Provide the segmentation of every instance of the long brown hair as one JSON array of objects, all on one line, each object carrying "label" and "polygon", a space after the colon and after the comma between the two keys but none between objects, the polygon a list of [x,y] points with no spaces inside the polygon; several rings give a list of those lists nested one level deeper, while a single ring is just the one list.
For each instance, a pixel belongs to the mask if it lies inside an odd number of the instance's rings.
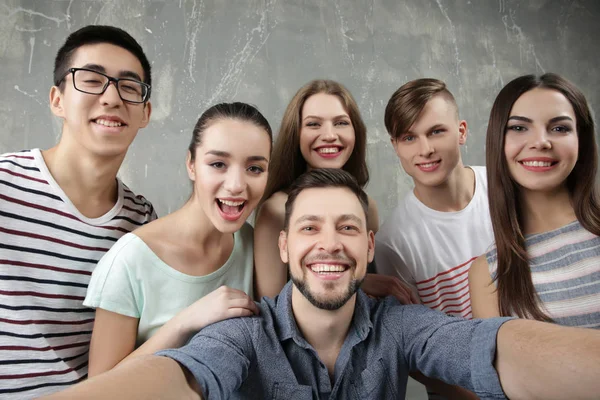
[{"label": "long brown hair", "polygon": [[366,137],[367,129],[362,119],[357,105],[351,94],[343,85],[331,80],[314,80],[301,87],[289,103],[283,116],[280,128],[273,149],[272,157],[269,167],[269,177],[263,198],[263,202],[275,193],[282,190],[287,190],[294,180],[307,170],[307,164],[301,153],[300,148],[301,113],[306,100],[313,95],[320,93],[337,96],[348,114],[355,132],[355,145],[352,153],[342,169],[348,172],[363,186],[368,182],[369,176],[366,161]]},{"label": "long brown hair", "polygon": [[539,298],[533,286],[524,235],[522,231],[523,211],[519,204],[519,185],[511,178],[504,152],[506,126],[513,105],[522,94],[535,88],[544,88],[558,91],[569,101],[575,111],[578,140],[578,157],[575,167],[567,178],[566,183],[577,219],[585,229],[600,237],[600,204],[595,184],[598,159],[594,123],[586,100],[582,92],[572,83],[556,74],[547,73],[541,76],[529,75],[518,77],[506,85],[499,93],[493,105],[490,116],[486,140],[486,159],[490,210],[497,252],[497,272],[496,277],[500,312],[502,316],[516,315],[521,318],[531,318],[543,321],[552,321],[539,307]]}]

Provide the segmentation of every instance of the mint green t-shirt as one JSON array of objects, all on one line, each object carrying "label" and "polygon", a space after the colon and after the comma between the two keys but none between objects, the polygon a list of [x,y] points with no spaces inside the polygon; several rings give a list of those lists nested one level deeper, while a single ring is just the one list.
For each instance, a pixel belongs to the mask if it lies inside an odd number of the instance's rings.
[{"label": "mint green t-shirt", "polygon": [[98,263],[92,275],[84,302],[85,306],[98,308],[139,319],[136,347],[144,343],[161,327],[179,312],[206,295],[223,285],[241,290],[253,297],[253,228],[246,222],[240,230],[234,233],[234,245],[232,253],[226,263],[217,270],[205,276],[191,276],[178,271],[163,262],[135,233],[128,233],[119,239]]}]

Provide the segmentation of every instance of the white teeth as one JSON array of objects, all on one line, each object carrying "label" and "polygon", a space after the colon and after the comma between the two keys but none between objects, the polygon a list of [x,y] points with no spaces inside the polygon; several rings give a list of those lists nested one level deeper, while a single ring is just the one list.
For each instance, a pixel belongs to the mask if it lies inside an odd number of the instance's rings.
[{"label": "white teeth", "polygon": [[340,151],[340,149],[336,147],[326,147],[322,148],[319,148],[318,151],[319,153],[323,153],[327,154],[336,153]]},{"label": "white teeth", "polygon": [[431,162],[433,163],[420,164],[421,167],[426,168],[430,168],[438,164],[438,162]]},{"label": "white teeth", "polygon": [[310,267],[313,272],[321,273],[326,272],[341,272],[345,271],[346,267],[342,265],[320,264],[314,264]]},{"label": "white teeth", "polygon": [[220,202],[226,205],[231,206],[239,206],[243,204],[244,204],[245,201],[233,201],[218,199]]},{"label": "white teeth", "polygon": [[522,164],[526,166],[535,167],[549,167],[553,164],[551,162],[537,161],[523,161]]},{"label": "white teeth", "polygon": [[97,119],[95,122],[98,124],[109,127],[117,127],[122,126],[122,124],[121,122],[105,120],[103,119]]}]

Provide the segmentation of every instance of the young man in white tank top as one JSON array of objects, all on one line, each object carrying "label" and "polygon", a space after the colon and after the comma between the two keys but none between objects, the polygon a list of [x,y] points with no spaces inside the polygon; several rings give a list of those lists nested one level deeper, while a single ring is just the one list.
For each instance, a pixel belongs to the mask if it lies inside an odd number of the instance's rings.
[{"label": "young man in white tank top", "polygon": [[[404,280],[419,297],[424,305],[453,316],[472,318],[468,282],[468,271],[473,261],[486,250],[493,240],[493,234],[489,213],[486,172],[484,167],[464,167],[459,147],[467,141],[467,122],[459,119],[457,103],[444,82],[434,79],[417,79],[402,86],[393,94],[387,105],[385,113],[385,124],[393,146],[406,173],[412,177],[415,187],[396,208],[376,236],[375,259],[378,273],[395,276]],[[438,387],[428,383],[430,399],[442,398],[430,390],[449,395],[450,388]],[[468,392],[461,398],[469,398]]]}]

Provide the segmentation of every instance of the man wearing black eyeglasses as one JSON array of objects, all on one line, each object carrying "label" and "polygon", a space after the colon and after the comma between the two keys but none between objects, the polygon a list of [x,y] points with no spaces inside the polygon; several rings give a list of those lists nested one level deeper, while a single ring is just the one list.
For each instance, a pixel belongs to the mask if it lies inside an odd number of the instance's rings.
[{"label": "man wearing black eyeglasses", "polygon": [[0,155],[0,348],[2,352],[2,367],[0,371],[0,398],[30,398],[54,392],[86,378],[89,345],[95,312],[82,306],[90,276],[97,262],[122,235],[156,218],[152,205],[144,197],[134,195],[116,176],[129,147],[140,129],[147,125],[151,114],[151,76],[150,65],[140,45],[126,31],[108,26],[87,26],[71,34],[55,56],[54,85],[50,91],[50,107],[54,115],[64,120],[59,144],[47,150],[36,149]]}]

